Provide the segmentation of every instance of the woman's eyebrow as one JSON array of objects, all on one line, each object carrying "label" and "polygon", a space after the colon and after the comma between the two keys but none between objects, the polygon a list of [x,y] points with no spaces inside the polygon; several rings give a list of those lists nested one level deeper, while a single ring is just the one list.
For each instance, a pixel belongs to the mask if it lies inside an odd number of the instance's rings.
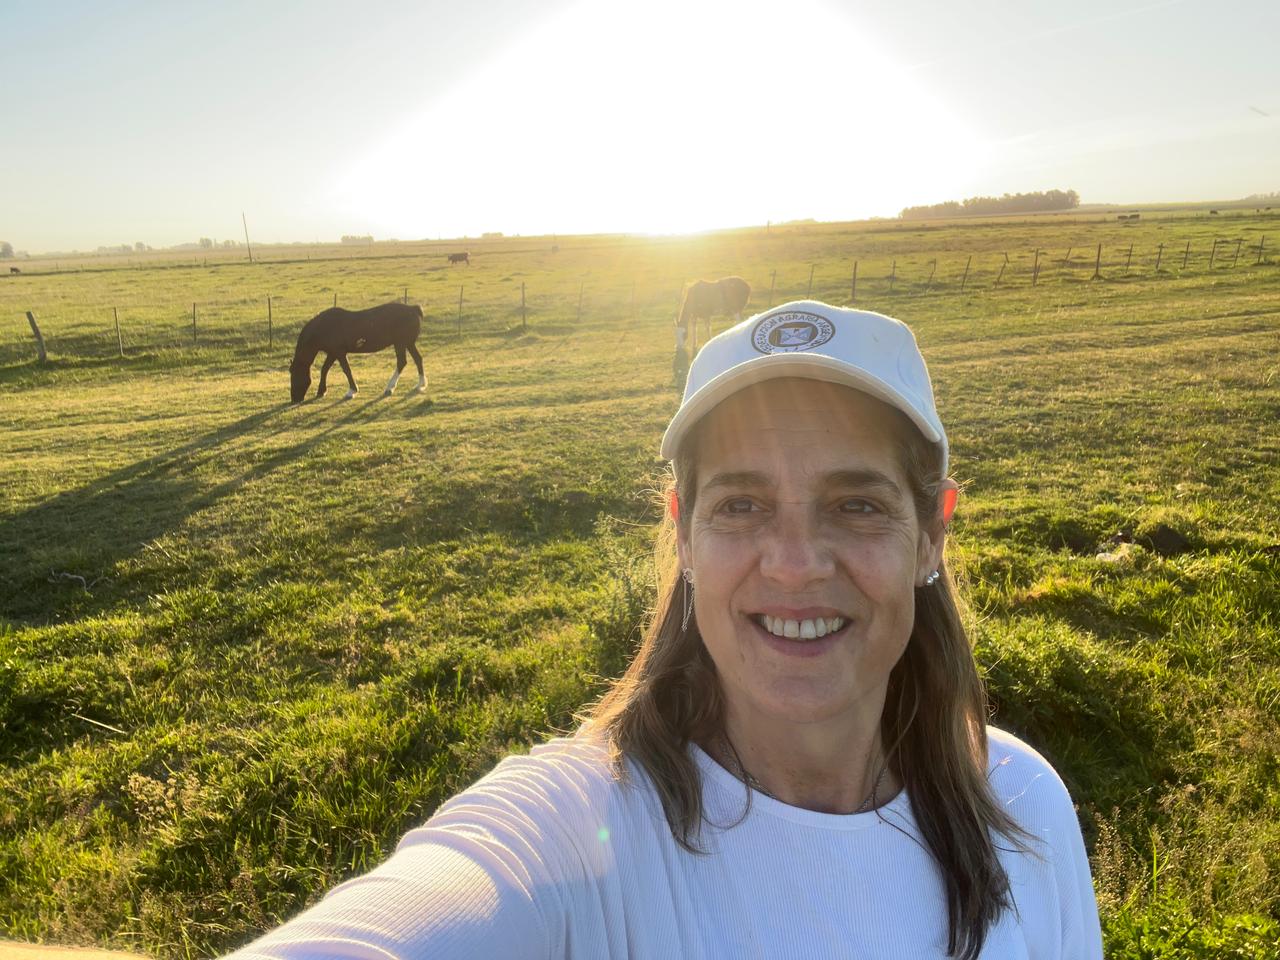
[{"label": "woman's eyebrow", "polygon": [[725,487],[739,489],[756,489],[770,486],[772,482],[765,473],[758,471],[728,471],[713,475],[704,483],[703,490],[708,490]]},{"label": "woman's eyebrow", "polygon": [[[901,486],[888,474],[872,468],[833,471],[821,477],[823,485],[830,487],[867,489],[901,497],[903,493]],[[719,488],[746,489],[758,489],[772,485],[773,481],[767,474],[759,471],[727,471],[712,475],[703,486],[703,491]]]},{"label": "woman's eyebrow", "polygon": [[891,477],[877,469],[864,469],[836,471],[825,476],[824,480],[827,485],[835,487],[849,487],[861,489],[873,489],[901,497],[903,493],[902,486]]}]

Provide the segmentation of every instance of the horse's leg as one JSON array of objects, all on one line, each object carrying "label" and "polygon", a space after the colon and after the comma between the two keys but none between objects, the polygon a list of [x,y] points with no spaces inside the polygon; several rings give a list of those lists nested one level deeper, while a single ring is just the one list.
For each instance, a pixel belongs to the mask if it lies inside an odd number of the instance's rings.
[{"label": "horse's leg", "polygon": [[422,358],[414,343],[410,342],[407,346],[407,350],[415,362],[419,375],[419,382],[414,392],[422,392],[426,390],[427,385]]},{"label": "horse's leg", "polygon": [[397,363],[396,369],[386,385],[383,396],[386,397],[391,395],[406,364],[406,351],[404,346],[396,343],[395,348]]},{"label": "horse's leg", "polygon": [[317,400],[325,395],[327,388],[327,373],[336,359],[334,354],[327,354],[321,369],[319,384],[316,395]]},{"label": "horse's leg", "polygon": [[352,399],[357,393],[357,387],[352,372],[345,354],[339,354],[337,357],[342,369],[348,380],[350,389],[343,399]]}]

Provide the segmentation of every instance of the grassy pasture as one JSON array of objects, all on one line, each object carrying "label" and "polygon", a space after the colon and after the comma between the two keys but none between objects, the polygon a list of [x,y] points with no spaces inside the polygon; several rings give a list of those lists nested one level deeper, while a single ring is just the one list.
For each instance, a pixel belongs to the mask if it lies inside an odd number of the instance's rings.
[{"label": "grassy pasture", "polygon": [[[0,281],[0,932],[15,938],[109,944],[171,957],[210,956],[287,917],[340,879],[376,864],[400,834],[505,754],[561,728],[625,661],[649,598],[657,440],[678,399],[670,384],[671,322],[682,280],[735,272],[752,281],[754,309],[806,293],[845,303],[858,260],[858,304],[909,320],[929,360],[964,493],[952,548],[974,604],[974,637],[1001,724],[1027,738],[1054,762],[1076,796],[1090,847],[1111,957],[1276,957],[1280,912],[1280,266],[1254,260],[1280,242],[1280,219],[1237,212],[1147,215],[1136,224],[1078,216],[976,222],[794,226],[690,238],[580,237],[258,250],[264,262],[169,255],[20,264],[25,273]],[[288,362],[299,325],[334,299],[351,307],[400,297],[423,303],[429,395],[378,399],[392,355],[353,358],[361,395],[288,407]],[[1107,542],[1120,529],[1140,541],[1163,523],[1185,536],[1190,548],[1174,556]],[[38,367],[23,311],[39,316],[51,361]],[[274,297],[275,349],[266,349],[266,296]],[[449,268],[444,253],[467,247],[475,265]],[[111,306],[119,307],[127,356],[118,358]],[[529,329],[520,328],[520,282],[528,293]],[[198,303],[198,345],[190,344],[191,303]],[[1105,280],[1090,280],[1100,242]],[[1046,250],[1032,287],[1033,249]],[[1211,241],[1230,240],[1211,266]]]}]

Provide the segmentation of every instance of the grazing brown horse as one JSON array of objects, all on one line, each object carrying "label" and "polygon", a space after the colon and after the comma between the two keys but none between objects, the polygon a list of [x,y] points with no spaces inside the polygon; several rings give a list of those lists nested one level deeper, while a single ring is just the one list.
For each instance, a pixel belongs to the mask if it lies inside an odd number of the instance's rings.
[{"label": "grazing brown horse", "polygon": [[365,310],[353,311],[337,307],[326,309],[306,323],[300,333],[291,367],[291,397],[294,404],[303,401],[311,382],[310,370],[317,354],[323,351],[327,355],[321,369],[317,399],[325,395],[327,373],[336,359],[348,379],[350,388],[345,398],[350,400],[358,391],[347,358],[347,353],[373,353],[393,345],[397,356],[397,368],[387,384],[383,396],[391,394],[406,364],[406,352],[413,358],[420,376],[416,392],[424,391],[427,383],[421,356],[415,345],[421,326],[423,315],[421,306],[390,302]]},{"label": "grazing brown horse", "polygon": [[465,263],[470,266],[469,252],[456,252],[448,254],[448,261],[451,265],[458,263]]},{"label": "grazing brown horse", "polygon": [[682,347],[692,332],[691,351],[697,352],[697,322],[702,319],[706,325],[706,340],[711,338],[711,319],[716,316],[733,317],[735,322],[741,322],[742,312],[750,298],[750,285],[740,277],[732,276],[713,281],[697,280],[690,284],[685,290],[676,324],[677,330],[677,348]]}]

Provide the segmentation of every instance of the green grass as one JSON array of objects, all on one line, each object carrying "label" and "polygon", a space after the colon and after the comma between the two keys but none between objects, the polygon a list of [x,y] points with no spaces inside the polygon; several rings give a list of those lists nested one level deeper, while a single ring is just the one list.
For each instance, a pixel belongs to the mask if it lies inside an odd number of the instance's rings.
[{"label": "green grass", "polygon": [[[1138,225],[1063,216],[981,223],[808,226],[687,238],[555,238],[471,242],[474,267],[447,268],[442,253],[463,244],[377,245],[367,251],[264,249],[266,263],[183,263],[171,256],[27,266],[0,286],[0,933],[18,938],[107,943],[170,957],[210,956],[289,916],[342,878],[376,864],[400,834],[507,753],[572,725],[572,714],[623,668],[648,601],[657,440],[678,399],[670,384],[671,322],[682,280],[736,272],[754,284],[753,308],[805,293],[812,264],[815,296],[847,303],[853,260],[859,263],[858,304],[907,318],[928,356],[964,493],[953,546],[975,610],[974,637],[1001,724],[1029,739],[1057,765],[1081,807],[1111,958],[1275,957],[1280,931],[1280,430],[1280,267],[1255,263],[1258,238],[1280,244],[1275,218],[1146,215]],[[400,297],[405,287],[428,313],[422,342],[431,392],[376,400],[391,366],[389,354],[354,359],[361,396],[289,407],[287,364],[299,324],[333,300],[351,306]],[[1162,523],[1187,536],[1191,550],[1169,558],[1138,546],[1100,560],[1119,529],[1139,540]],[[1213,237],[1247,238],[1237,266],[1207,263]],[[37,366],[24,310],[40,318],[51,362]],[[1036,246],[1054,251],[1033,287],[1029,271]],[[118,358],[110,306],[119,307],[127,356]],[[275,348],[266,349],[266,296],[274,296]],[[1104,281],[1091,281],[1096,244],[1104,243]],[[520,328],[520,281],[529,301],[529,329]],[[457,284],[465,284],[462,335],[457,334]],[[198,302],[198,346],[190,345],[191,302]]]}]

